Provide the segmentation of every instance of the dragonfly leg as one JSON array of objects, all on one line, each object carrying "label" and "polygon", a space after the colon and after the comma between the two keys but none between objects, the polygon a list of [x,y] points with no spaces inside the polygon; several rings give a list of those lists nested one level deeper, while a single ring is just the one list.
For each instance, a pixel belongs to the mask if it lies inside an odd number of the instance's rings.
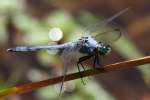
[{"label": "dragonfly leg", "polygon": [[96,55],[95,54],[93,64],[93,68],[96,69],[96,64],[100,66],[101,66],[100,62],[99,57],[100,56]]},{"label": "dragonfly leg", "polygon": [[103,66],[100,62],[99,56],[97,55],[95,55],[93,64],[93,68],[96,69],[97,69],[95,65],[96,64],[100,66],[97,68],[103,69],[103,67],[100,67]]},{"label": "dragonfly leg", "polygon": [[[83,64],[81,62],[80,64],[84,70],[85,72],[86,70]],[[89,77],[88,77],[89,79],[91,78]]]},{"label": "dragonfly leg", "polygon": [[84,70],[85,72],[85,68],[82,63],[82,62],[92,57],[94,55],[87,55],[89,56],[85,56],[78,59],[80,60],[76,63],[80,63],[81,66]]},{"label": "dragonfly leg", "polygon": [[87,55],[89,56],[86,56],[79,58],[79,61],[77,63],[78,70],[80,74],[82,83],[85,85],[85,82],[83,81],[82,74],[81,73],[79,63],[84,70],[85,71],[86,70],[83,64],[81,63],[84,61],[92,57],[92,55]]},{"label": "dragonfly leg", "polygon": [[67,68],[68,67],[64,66],[65,67],[63,73],[62,83],[61,84],[59,96],[60,94],[60,97],[63,89],[64,82],[66,77],[67,72]]},{"label": "dragonfly leg", "polygon": [[86,71],[86,70],[83,64],[80,62],[80,64],[84,71]]},{"label": "dragonfly leg", "polygon": [[96,60],[98,61],[96,61],[98,65],[100,65],[99,56],[97,55],[96,54],[97,58]]},{"label": "dragonfly leg", "polygon": [[83,85],[87,85],[86,84],[83,79],[83,77],[81,73],[79,65],[81,63],[77,63],[78,70],[81,78],[81,83],[82,81]]},{"label": "dragonfly leg", "polygon": [[99,59],[98,51],[99,50],[95,49],[94,59],[93,64],[93,68],[96,69],[96,65],[95,67],[96,64],[100,66],[101,66]]},{"label": "dragonfly leg", "polygon": [[95,54],[93,64],[93,68],[96,69],[95,64],[97,60],[97,56]]}]

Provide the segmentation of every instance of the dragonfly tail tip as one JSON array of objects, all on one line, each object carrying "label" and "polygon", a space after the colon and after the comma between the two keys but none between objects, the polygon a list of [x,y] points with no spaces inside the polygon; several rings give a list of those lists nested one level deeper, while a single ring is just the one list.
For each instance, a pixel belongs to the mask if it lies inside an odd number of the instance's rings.
[{"label": "dragonfly tail tip", "polygon": [[7,52],[13,52],[16,51],[12,48],[9,48],[8,47]]}]

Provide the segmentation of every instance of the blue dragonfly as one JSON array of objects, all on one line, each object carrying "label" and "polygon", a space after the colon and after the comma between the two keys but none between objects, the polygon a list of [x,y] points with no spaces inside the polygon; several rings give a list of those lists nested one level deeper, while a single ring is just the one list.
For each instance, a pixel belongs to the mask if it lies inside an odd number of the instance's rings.
[{"label": "blue dragonfly", "polygon": [[60,94],[62,92],[63,86],[67,72],[68,66],[70,63],[70,62],[74,61],[76,63],[79,73],[80,74],[82,83],[85,84],[82,78],[81,70],[80,69],[80,65],[85,71],[85,68],[83,64],[83,62],[93,57],[94,57],[93,64],[93,68],[96,69],[96,64],[99,65],[101,64],[99,58],[100,56],[104,56],[110,53],[112,49],[111,46],[111,42],[119,39],[121,35],[121,33],[120,29],[116,28],[110,28],[105,31],[101,32],[99,28],[105,27],[106,26],[112,21],[124,13],[128,11],[128,8],[126,8],[115,14],[111,17],[91,27],[86,28],[83,34],[83,36],[75,41],[56,45],[45,45],[27,46],[19,46],[12,48],[8,48],[7,51],[10,52],[30,52],[42,50],[57,50],[62,52],[61,55],[61,57],[64,63],[63,77],[60,90]]}]

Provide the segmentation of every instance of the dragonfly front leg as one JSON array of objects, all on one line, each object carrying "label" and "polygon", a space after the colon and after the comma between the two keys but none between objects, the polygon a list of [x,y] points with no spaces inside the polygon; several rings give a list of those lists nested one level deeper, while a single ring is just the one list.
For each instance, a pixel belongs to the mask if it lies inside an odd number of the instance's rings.
[{"label": "dragonfly front leg", "polygon": [[85,83],[83,79],[83,77],[80,70],[80,66],[78,65],[82,65],[81,66],[84,70],[85,72],[85,68],[83,64],[81,63],[84,61],[92,57],[94,55],[89,55],[87,56],[86,56],[79,58],[79,61],[77,63],[78,70],[81,78],[82,83],[85,85]]},{"label": "dragonfly front leg", "polygon": [[95,64],[97,60],[97,58],[95,54],[93,64],[93,68],[96,69]]},{"label": "dragonfly front leg", "polygon": [[99,59],[99,56],[97,54],[95,55],[94,55],[93,68],[96,69],[95,63],[96,64],[100,66],[101,66]]}]

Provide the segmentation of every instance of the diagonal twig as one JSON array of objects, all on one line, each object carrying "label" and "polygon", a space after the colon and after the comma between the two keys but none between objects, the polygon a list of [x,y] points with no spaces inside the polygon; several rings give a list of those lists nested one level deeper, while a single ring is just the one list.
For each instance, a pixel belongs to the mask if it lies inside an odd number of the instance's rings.
[{"label": "diagonal twig", "polygon": [[[125,61],[117,63],[106,65],[99,69],[93,70],[92,69],[90,70],[83,71],[81,72],[83,77],[94,75],[96,75],[102,73],[113,71],[125,69],[130,68],[141,65],[150,63],[150,56],[145,56],[147,57],[144,57],[132,60]],[[38,88],[50,85],[53,85],[58,83],[62,81],[63,76],[59,76],[61,77],[51,78],[53,79],[48,79],[46,80],[33,83],[30,83],[19,86],[17,86],[10,88],[2,90],[0,90],[0,97],[2,97],[14,94],[18,94],[27,92],[38,89]],[[65,81],[68,81],[80,78],[80,74],[78,73],[72,73],[74,74],[70,74],[66,75],[66,77]]]}]

